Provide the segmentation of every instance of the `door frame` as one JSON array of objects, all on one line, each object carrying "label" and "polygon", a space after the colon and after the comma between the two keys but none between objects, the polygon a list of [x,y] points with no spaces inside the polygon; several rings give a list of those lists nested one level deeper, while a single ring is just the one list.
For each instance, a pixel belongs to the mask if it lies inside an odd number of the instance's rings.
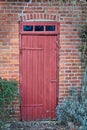
[{"label": "door frame", "polygon": [[[19,41],[20,45],[19,46],[19,85],[20,95],[22,95],[21,92],[22,94],[21,84],[22,86],[21,77],[22,79],[21,72],[21,39],[22,35],[36,35],[34,34],[38,35],[36,34],[41,35],[53,35],[53,34],[57,35],[56,44],[56,64],[57,62],[56,66],[57,76],[56,74],[57,80],[56,87],[57,85],[56,90],[56,107],[58,105],[59,93],[59,57],[60,43],[59,45],[60,41],[60,23],[55,21],[29,21],[27,22],[20,22],[19,29],[20,30],[19,35],[20,36]],[[55,24],[56,28],[55,32],[54,33],[52,32],[45,32],[47,31],[43,32],[37,32],[37,34],[34,32],[24,32],[23,30],[23,26],[26,25],[48,25],[46,24],[51,25]],[[21,105],[20,108],[20,119],[22,119],[21,114]]]}]

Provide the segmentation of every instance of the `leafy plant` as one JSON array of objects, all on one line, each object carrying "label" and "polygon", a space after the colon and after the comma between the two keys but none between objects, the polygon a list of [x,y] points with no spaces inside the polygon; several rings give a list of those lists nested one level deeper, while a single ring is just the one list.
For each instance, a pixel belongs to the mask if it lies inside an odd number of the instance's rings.
[{"label": "leafy plant", "polygon": [[8,81],[4,79],[4,80],[0,78],[0,129],[3,129],[1,130],[5,129],[5,123],[13,119],[14,119],[15,110],[14,107],[14,101],[18,99],[19,99],[18,84],[16,81]]},{"label": "leafy plant", "polygon": [[63,100],[62,105],[58,105],[57,108],[57,114],[58,120],[59,122],[64,124],[68,124],[69,121],[74,123],[75,124],[82,125],[82,130],[87,130],[87,87],[83,86],[80,92],[79,92],[77,87],[71,87],[69,91],[70,96],[67,97]]}]

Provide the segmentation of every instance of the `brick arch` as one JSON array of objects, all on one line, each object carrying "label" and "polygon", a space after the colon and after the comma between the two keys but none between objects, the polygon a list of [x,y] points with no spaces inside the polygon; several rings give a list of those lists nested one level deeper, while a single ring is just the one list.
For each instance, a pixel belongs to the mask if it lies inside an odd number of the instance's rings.
[{"label": "brick arch", "polygon": [[27,14],[19,15],[19,20],[20,22],[25,21],[29,21],[33,20],[31,21],[35,20],[33,21],[37,20],[41,20],[44,21],[42,20],[55,21],[59,21],[59,17],[57,15],[53,14],[49,14],[37,13],[29,13],[31,14]]}]

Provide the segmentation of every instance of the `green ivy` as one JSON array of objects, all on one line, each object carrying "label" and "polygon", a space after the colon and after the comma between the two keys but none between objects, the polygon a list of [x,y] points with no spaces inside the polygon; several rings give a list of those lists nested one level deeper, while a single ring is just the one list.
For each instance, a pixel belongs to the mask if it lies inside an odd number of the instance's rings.
[{"label": "green ivy", "polygon": [[86,69],[87,65],[87,25],[85,25],[85,27],[84,25],[80,31],[80,36],[82,43],[81,47],[80,45],[81,55],[82,61]]},{"label": "green ivy", "polygon": [[0,129],[4,130],[5,128],[5,123],[6,123],[11,120],[14,119],[15,110],[14,109],[14,102],[15,100],[19,100],[20,99],[19,96],[18,87],[18,83],[15,81],[10,81],[0,78]]}]

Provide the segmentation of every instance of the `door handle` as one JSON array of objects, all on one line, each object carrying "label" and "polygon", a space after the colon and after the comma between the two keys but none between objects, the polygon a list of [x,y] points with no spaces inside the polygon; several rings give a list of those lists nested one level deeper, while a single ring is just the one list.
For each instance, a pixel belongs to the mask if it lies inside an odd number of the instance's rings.
[{"label": "door handle", "polygon": [[57,79],[53,79],[55,80],[51,80],[51,83],[53,83],[57,82]]}]

